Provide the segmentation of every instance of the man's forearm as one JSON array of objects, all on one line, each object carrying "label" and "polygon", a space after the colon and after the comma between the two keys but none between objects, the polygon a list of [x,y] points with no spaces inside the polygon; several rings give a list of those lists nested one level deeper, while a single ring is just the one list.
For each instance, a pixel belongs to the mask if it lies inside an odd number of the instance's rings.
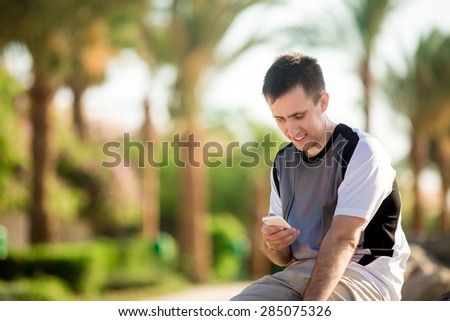
[{"label": "man's forearm", "polygon": [[353,243],[346,240],[338,240],[330,238],[326,238],[322,244],[311,278],[310,282],[304,294],[304,300],[327,300],[336,286],[343,274],[354,252],[354,247]]}]

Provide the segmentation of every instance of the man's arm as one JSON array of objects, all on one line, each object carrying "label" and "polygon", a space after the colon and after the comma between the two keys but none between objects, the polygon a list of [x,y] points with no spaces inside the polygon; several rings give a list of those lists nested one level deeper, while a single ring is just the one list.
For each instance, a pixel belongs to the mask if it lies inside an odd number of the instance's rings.
[{"label": "man's arm", "polygon": [[283,227],[277,226],[270,226],[263,223],[261,230],[263,236],[264,242],[263,248],[266,255],[273,263],[282,266],[286,266],[291,262],[293,257],[291,252],[290,245],[294,242],[300,231],[294,228],[287,229]]},{"label": "man's arm", "polygon": [[362,227],[366,221],[365,219],[352,216],[343,215],[339,215],[334,217],[332,224],[324,239],[320,248],[316,263],[312,274],[310,282],[304,294],[304,300],[327,300],[336,286],[338,282],[343,275],[345,270],[353,255],[360,238]]}]

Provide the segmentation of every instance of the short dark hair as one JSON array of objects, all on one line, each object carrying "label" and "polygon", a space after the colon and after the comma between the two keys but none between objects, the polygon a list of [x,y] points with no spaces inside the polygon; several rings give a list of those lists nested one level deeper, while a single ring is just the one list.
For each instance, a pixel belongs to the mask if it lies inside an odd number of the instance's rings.
[{"label": "short dark hair", "polygon": [[265,76],[262,92],[265,98],[273,103],[276,100],[297,86],[302,86],[305,92],[313,99],[314,103],[317,103],[320,98],[321,93],[325,90],[325,83],[322,70],[316,58],[298,53],[292,52],[279,56],[268,70]]}]

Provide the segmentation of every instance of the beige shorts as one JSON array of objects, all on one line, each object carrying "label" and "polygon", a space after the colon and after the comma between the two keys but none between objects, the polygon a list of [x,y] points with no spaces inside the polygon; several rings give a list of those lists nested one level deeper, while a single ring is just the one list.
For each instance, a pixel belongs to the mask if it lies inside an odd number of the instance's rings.
[{"label": "beige shorts", "polygon": [[[309,282],[311,273],[316,260],[308,260],[306,261],[297,261],[293,263],[280,272],[262,277],[247,287],[239,294],[230,299],[232,301],[294,301],[303,300],[303,295]],[[330,301],[382,301],[383,297],[379,292],[366,278],[356,271],[347,268],[343,276],[329,298]]]}]

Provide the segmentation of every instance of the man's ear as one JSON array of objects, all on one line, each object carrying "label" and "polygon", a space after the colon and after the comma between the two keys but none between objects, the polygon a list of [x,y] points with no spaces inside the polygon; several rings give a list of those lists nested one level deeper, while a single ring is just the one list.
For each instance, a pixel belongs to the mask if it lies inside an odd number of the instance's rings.
[{"label": "man's ear", "polygon": [[326,111],[328,107],[329,98],[329,94],[326,92],[324,92],[321,96],[319,101],[321,110],[322,113]]}]

